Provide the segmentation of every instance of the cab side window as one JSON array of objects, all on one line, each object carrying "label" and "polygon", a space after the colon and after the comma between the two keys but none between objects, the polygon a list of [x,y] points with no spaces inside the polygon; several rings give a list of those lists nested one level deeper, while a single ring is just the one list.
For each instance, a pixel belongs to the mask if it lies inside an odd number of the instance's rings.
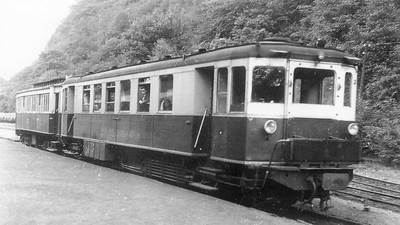
[{"label": "cab side window", "polygon": [[217,105],[217,112],[220,113],[226,113],[227,101],[227,94],[228,74],[228,69],[226,68],[220,68],[218,69],[217,80]]},{"label": "cab side window", "polygon": [[232,86],[231,100],[230,111],[233,112],[243,112],[244,110],[245,97],[246,75],[246,68],[242,66],[240,67],[232,67],[232,81],[231,88]]},{"label": "cab side window", "polygon": [[352,107],[351,106],[351,101],[352,79],[352,74],[349,72],[348,71],[345,75],[344,95],[344,106]]}]

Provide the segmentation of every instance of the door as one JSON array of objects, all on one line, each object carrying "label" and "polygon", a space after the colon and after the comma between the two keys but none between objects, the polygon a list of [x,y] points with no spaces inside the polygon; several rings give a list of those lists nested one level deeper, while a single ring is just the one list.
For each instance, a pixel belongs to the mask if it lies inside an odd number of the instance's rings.
[{"label": "door", "polygon": [[59,114],[59,93],[55,93],[55,104],[54,119],[56,122],[56,129],[55,133],[59,135],[60,135],[61,129],[61,116]]},{"label": "door", "polygon": [[195,105],[196,116],[193,119],[193,130],[194,134],[193,145],[193,149],[203,153],[205,152],[210,153],[211,139],[210,134],[211,130],[211,126],[213,107],[213,99],[214,67],[210,66],[211,67],[203,67],[195,69],[195,83],[196,81],[195,90]]}]

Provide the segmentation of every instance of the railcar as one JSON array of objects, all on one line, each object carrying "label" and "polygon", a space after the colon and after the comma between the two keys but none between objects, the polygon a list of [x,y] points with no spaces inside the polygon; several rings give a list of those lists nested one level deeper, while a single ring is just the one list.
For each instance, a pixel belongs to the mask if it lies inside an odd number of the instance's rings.
[{"label": "railcar", "polygon": [[59,95],[61,88],[61,83],[66,79],[60,78],[34,84],[32,88],[17,92],[16,97],[16,134],[21,137],[21,141],[27,144],[35,146],[40,144],[42,145],[49,146],[50,141],[57,140],[56,136],[60,126],[58,117]]},{"label": "railcar", "polygon": [[[81,76],[68,78],[57,86],[51,86],[46,89],[50,95],[49,101],[53,104],[47,112],[45,120],[39,120],[48,131],[29,123],[23,110],[26,106],[25,97],[37,89],[23,91],[17,94],[17,133],[29,141],[37,133],[45,133],[49,140],[57,138],[69,149],[93,160],[116,162],[123,168],[150,176],[189,184],[195,187],[210,191],[229,186],[263,197],[278,197],[282,202],[291,203],[297,200],[310,201],[314,198],[320,198],[322,206],[329,197],[329,191],[344,189],[352,179],[352,165],[360,161],[360,150],[357,138],[358,126],[355,121],[356,110],[357,70],[359,59],[339,50],[309,47],[296,43],[280,40],[268,40],[262,42],[222,48],[210,51],[200,51],[192,55],[139,64]],[[38,117],[41,113],[28,113],[30,117]],[[52,128],[55,120],[59,126]]]}]

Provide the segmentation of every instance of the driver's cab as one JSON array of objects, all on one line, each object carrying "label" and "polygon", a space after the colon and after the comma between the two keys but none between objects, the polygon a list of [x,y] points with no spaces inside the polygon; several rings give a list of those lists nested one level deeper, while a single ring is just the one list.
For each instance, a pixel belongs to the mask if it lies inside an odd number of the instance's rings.
[{"label": "driver's cab", "polygon": [[[352,139],[353,135],[349,134],[349,126],[355,121],[356,97],[356,85],[357,79],[355,66],[339,63],[283,58],[252,57],[247,59],[248,64],[236,65],[231,65],[227,68],[215,66],[214,81],[212,132],[211,155],[212,159],[238,163],[258,162],[261,164],[270,159],[275,144],[280,140],[295,138],[314,139],[332,139],[343,140]],[[278,161],[285,161],[284,156],[278,154],[274,157]]]}]

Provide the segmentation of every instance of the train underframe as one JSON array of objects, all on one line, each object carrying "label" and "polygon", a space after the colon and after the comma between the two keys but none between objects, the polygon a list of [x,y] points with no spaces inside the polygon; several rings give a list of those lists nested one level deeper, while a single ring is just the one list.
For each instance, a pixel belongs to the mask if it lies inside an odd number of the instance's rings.
[{"label": "train underframe", "polygon": [[332,167],[301,165],[270,165],[267,163],[255,166],[243,165],[214,161],[207,158],[198,158],[179,156],[157,152],[150,152],[145,150],[122,148],[118,146],[114,146],[116,155],[116,160],[123,168],[152,177],[167,180],[176,183],[188,184],[199,189],[209,192],[217,191],[222,192],[228,190],[236,189],[237,196],[231,196],[238,199],[242,203],[248,205],[253,205],[258,202],[268,200],[277,202],[286,207],[291,205],[298,201],[302,204],[312,204],[312,200],[316,198],[320,199],[320,209],[325,211],[328,207],[327,202],[330,198],[330,191],[345,189],[353,177],[352,169],[336,164],[336,167]]},{"label": "train underframe", "polygon": [[[209,192],[230,190],[235,189],[237,194],[234,198],[238,198],[242,204],[251,205],[259,201],[269,200],[278,202],[285,206],[291,205],[298,201],[304,204],[311,203],[313,199],[319,198],[321,211],[327,209],[327,202],[330,197],[330,191],[345,189],[353,177],[353,170],[345,165],[340,163],[326,165],[326,163],[301,164],[273,164],[269,163],[253,165],[244,165],[210,160],[208,157],[191,157],[114,145],[106,145],[112,153],[112,163],[124,169],[153,178],[165,180],[174,183],[188,185]],[[84,156],[83,151],[84,140],[67,137],[24,131],[17,131],[22,143],[53,151],[57,150],[77,155]],[[93,160],[93,158],[86,155],[87,159]]]}]

